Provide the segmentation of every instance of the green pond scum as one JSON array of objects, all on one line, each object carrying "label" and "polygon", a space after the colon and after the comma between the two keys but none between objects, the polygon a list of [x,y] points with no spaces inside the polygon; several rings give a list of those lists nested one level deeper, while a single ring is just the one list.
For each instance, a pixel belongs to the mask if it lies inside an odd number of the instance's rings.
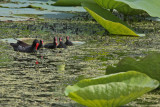
[{"label": "green pond scum", "polygon": [[[125,36],[111,35],[88,14],[89,13],[79,12],[77,15],[71,18],[63,19],[45,19],[41,20],[35,15],[27,15],[21,14],[22,16],[26,16],[34,18],[36,20],[20,21],[14,22],[12,21],[0,22],[0,79],[1,83],[0,90],[1,97],[0,98],[0,106],[41,106],[64,107],[85,107],[73,101],[64,95],[64,90],[68,85],[72,85],[79,81],[83,79],[95,77],[104,75],[108,66],[114,66],[119,63],[119,61],[125,57],[131,57],[136,59],[134,60],[139,60],[143,58],[149,54],[155,52],[160,53],[160,22],[145,20],[140,21],[128,22],[136,31],[142,32],[147,35],[143,37],[129,37]],[[31,44],[34,38],[41,39],[44,41],[44,44],[53,42],[53,37],[63,37],[63,42],[65,42],[65,37],[69,36],[71,41],[78,41],[85,42],[85,44],[71,46],[66,49],[55,49],[57,50],[47,49],[43,48],[36,53],[29,54],[27,53],[15,52],[8,42],[1,41],[1,39],[12,38],[23,38],[24,41]],[[160,89],[156,89],[123,106],[154,106],[158,107],[160,103]]]},{"label": "green pond scum", "polygon": [[[3,43],[5,45],[0,45],[0,66],[5,66],[9,65],[12,60],[13,62],[13,58],[7,54],[11,52],[9,49],[8,45],[7,47],[8,44],[5,44]],[[2,42],[0,42],[1,44]]]}]

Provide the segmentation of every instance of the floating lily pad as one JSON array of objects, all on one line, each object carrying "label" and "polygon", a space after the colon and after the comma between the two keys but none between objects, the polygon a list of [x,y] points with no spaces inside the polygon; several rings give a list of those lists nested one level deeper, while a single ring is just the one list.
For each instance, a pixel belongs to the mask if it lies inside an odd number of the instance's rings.
[{"label": "floating lily pad", "polygon": [[56,6],[80,6],[82,2],[87,1],[94,1],[92,0],[59,0],[55,3],[53,4]]}]

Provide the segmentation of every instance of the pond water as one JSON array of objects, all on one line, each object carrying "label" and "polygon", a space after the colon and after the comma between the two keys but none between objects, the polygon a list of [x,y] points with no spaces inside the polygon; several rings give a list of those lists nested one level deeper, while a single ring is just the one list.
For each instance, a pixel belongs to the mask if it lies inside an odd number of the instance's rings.
[{"label": "pond water", "polygon": [[[13,59],[13,61],[5,66],[1,66],[0,71],[1,75],[0,76],[1,85],[0,89],[2,94],[0,106],[44,106],[61,107],[65,106],[69,107],[73,106],[74,107],[82,107],[82,106],[72,101],[68,98],[64,96],[64,90],[67,85],[71,85],[80,80],[86,78],[96,77],[102,75],[104,75],[106,66],[116,64],[122,57],[129,56],[137,58],[143,57],[147,54],[145,50],[147,49],[151,51],[156,49],[147,45],[146,49],[141,43],[135,44],[136,38],[128,41],[129,37],[115,37],[117,38],[109,37],[105,37],[103,42],[97,38],[98,41],[93,40],[92,42],[86,41],[86,43],[81,45],[76,45],[69,47],[66,49],[55,49],[57,50],[42,49],[37,53],[30,54],[26,53],[14,52],[11,46],[7,51],[8,53]],[[146,96],[150,99],[155,98],[154,104],[157,105],[158,98],[160,98],[160,96]],[[139,41],[144,40],[143,44],[149,40],[141,38],[137,40]],[[8,39],[7,38],[8,42],[13,42],[13,39]],[[85,42],[73,41],[75,43],[83,43]],[[31,43],[33,40],[27,41],[25,42]],[[133,101],[130,105],[134,105]],[[25,40],[24,38],[20,40]],[[35,63],[38,62],[38,64]]]},{"label": "pond water", "polygon": [[[75,14],[71,14],[71,12],[85,12],[85,8],[84,10],[83,7],[74,7],[58,6],[54,6],[50,5],[56,2],[52,1],[36,1],[22,0],[24,1],[18,0],[13,0],[12,3],[0,4],[0,6],[3,6],[0,9],[0,21],[5,21],[9,20],[16,21],[24,21],[29,19],[30,17],[28,16],[27,18],[27,14],[32,14],[36,15],[40,18],[52,18],[56,19],[59,18],[63,19],[70,18],[74,16],[75,16]],[[46,10],[40,10],[32,8],[28,8],[26,7],[30,5],[38,7],[45,9]],[[26,14],[26,17],[22,16]],[[18,13],[18,16],[14,16],[17,15]],[[13,3],[16,2],[18,3]]]},{"label": "pond water", "polygon": [[[16,43],[18,41],[12,38],[7,38],[5,39],[1,39],[0,41],[11,43]],[[19,40],[19,39],[18,38],[18,40]]]},{"label": "pond water", "polygon": [[[9,20],[16,20],[14,19],[20,16],[13,16],[13,14],[39,14],[44,16],[44,20],[27,21],[21,22],[10,22],[6,23],[4,22],[0,22],[0,43],[4,45],[0,45],[0,86],[0,106],[6,107],[11,106],[33,106],[70,107],[85,107],[78,104],[70,99],[64,95],[64,90],[67,85],[71,85],[82,79],[86,78],[90,78],[100,76],[105,74],[105,70],[107,66],[116,64],[121,59],[127,56],[133,57],[139,59],[154,51],[160,52],[160,37],[159,33],[160,23],[158,22],[154,22],[146,21],[131,23],[132,27],[145,32],[146,36],[138,38],[136,37],[114,36],[108,36],[107,31],[86,14],[81,7],[53,7],[49,9],[43,11],[27,8],[18,8],[23,6],[30,4],[38,6],[43,5],[39,0],[14,0],[20,3],[15,5],[9,4],[3,4],[3,6],[7,6],[11,8],[1,8],[0,15],[7,17],[0,17],[0,21],[3,18],[13,18]],[[59,37],[63,37],[70,36],[71,41],[76,45],[66,48],[68,49],[55,49],[57,50],[47,49],[43,48],[36,53],[31,54],[27,53],[15,52],[9,44],[10,43],[16,42],[15,38],[19,39],[31,44],[33,40],[33,38],[42,39],[44,40],[44,44],[53,41],[53,36]],[[145,95],[130,103],[125,106],[158,106],[160,102],[160,94],[159,90]],[[71,11],[72,9],[75,11],[80,11],[79,15],[73,13],[75,12],[60,12],[63,10]],[[44,8],[47,8],[46,2],[42,2],[44,3]],[[52,1],[46,1],[50,4]],[[61,17],[65,17],[61,19],[56,19]],[[102,34],[101,31],[105,31]],[[22,16],[19,17],[22,19]],[[53,8],[54,12],[52,10]]]},{"label": "pond water", "polygon": [[[82,45],[76,45],[72,47],[68,47],[68,49],[61,49],[53,50],[43,49],[39,52],[35,54],[31,54],[15,52],[12,51],[12,56],[14,60],[11,65],[6,65],[9,67],[5,68],[5,67],[0,68],[1,72],[1,80],[0,78],[1,84],[1,92],[3,92],[1,100],[1,105],[5,106],[10,105],[14,106],[16,105],[23,106],[24,104],[30,106],[48,106],[60,104],[61,106],[66,105],[72,105],[72,103],[70,104],[68,99],[64,98],[63,92],[65,87],[66,86],[75,82],[79,80],[79,76],[81,79],[85,77],[89,77],[85,74],[89,74],[92,73],[87,71],[91,69],[99,66],[94,62],[90,63],[88,62],[82,61],[78,58],[74,59],[74,58],[82,55],[85,54],[83,51],[80,51],[85,47]],[[93,72],[95,76],[96,74],[94,70],[91,71]],[[84,43],[82,42],[73,42],[76,43]],[[39,64],[36,64],[37,60]],[[11,93],[14,92],[15,94]]]}]

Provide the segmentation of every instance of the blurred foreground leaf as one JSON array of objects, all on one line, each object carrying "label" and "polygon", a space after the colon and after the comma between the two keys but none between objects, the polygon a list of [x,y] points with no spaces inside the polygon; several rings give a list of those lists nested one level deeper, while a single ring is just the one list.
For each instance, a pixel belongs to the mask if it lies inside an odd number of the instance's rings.
[{"label": "blurred foreground leaf", "polygon": [[151,79],[150,77],[145,74],[139,72],[133,71],[127,71],[129,72],[124,72],[113,74],[103,76],[91,79],[85,79],[80,81],[74,85],[72,86],[68,86],[65,90],[65,95],[69,96],[71,99],[76,101],[79,103],[89,107],[114,107],[121,106],[128,103],[133,100],[147,92],[152,90],[158,87],[159,86],[159,82],[156,80]]},{"label": "blurred foreground leaf", "polygon": [[147,56],[139,61],[137,61],[133,58],[129,57],[127,57],[121,60],[117,65],[117,67],[108,66],[106,70],[106,74],[109,74],[121,72],[126,72],[130,70],[133,70],[141,72],[146,74],[151,77],[151,78],[156,79],[159,81],[160,81],[160,54],[158,53],[153,53],[155,54],[151,54]]}]

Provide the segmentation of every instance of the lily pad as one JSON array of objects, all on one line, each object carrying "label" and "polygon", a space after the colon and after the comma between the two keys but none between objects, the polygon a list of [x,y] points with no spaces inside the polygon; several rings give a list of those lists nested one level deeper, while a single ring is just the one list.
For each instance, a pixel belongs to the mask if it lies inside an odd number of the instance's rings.
[{"label": "lily pad", "polygon": [[139,61],[136,61],[136,59],[129,57],[127,57],[121,60],[117,65],[117,67],[108,66],[106,70],[106,74],[109,74],[121,72],[127,72],[129,70],[135,70],[146,74],[152,78],[157,79],[159,82],[160,80],[160,54],[158,53],[153,53],[155,54],[151,54],[147,56]]},{"label": "lily pad", "polygon": [[81,3],[85,1],[94,1],[92,0],[58,0],[57,2],[52,5],[57,6],[81,6]]},{"label": "lily pad", "polygon": [[127,72],[123,72],[115,74],[107,75],[91,79],[85,79],[80,81],[74,85],[72,86],[68,86],[65,90],[65,95],[69,96],[71,99],[76,101],[79,103],[89,107],[113,107],[120,106],[126,104],[131,101],[142,95],[147,92],[152,90],[159,86],[159,82],[156,80],[154,80],[149,77],[145,74],[139,72],[133,71],[129,71]]}]

